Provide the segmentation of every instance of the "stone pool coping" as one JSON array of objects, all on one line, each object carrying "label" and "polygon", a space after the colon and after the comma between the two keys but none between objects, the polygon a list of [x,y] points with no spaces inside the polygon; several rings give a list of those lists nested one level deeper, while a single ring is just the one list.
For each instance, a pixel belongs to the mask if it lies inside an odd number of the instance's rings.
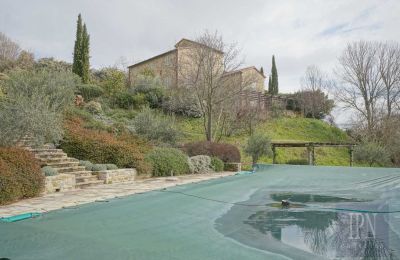
[{"label": "stone pool coping", "polygon": [[0,206],[0,217],[8,217],[31,212],[45,213],[50,211],[79,205],[118,197],[131,195],[164,188],[186,184],[193,183],[235,175],[237,172],[219,172],[221,173],[197,174],[170,177],[164,177],[140,179],[130,182],[110,184],[101,184],[82,189],[78,189],[43,195],[39,197],[22,200],[9,205]]}]

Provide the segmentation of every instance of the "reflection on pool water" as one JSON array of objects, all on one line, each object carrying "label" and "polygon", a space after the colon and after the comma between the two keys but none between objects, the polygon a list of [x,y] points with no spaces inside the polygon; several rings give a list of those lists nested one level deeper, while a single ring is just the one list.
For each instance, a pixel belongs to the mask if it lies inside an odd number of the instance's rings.
[{"label": "reflection on pool water", "polygon": [[[245,209],[233,205],[230,211],[218,220],[216,228],[221,232],[235,239],[244,244],[276,253],[283,253],[289,257],[289,252],[292,248],[292,256],[296,256],[296,249],[311,255],[329,258],[393,258],[392,252],[388,244],[388,226],[382,214],[336,211],[334,207],[358,208],[360,203],[371,205],[370,203],[352,199],[330,196],[294,193],[275,193],[269,194],[269,202],[265,207],[252,210],[248,213],[244,214]],[[262,200],[268,202],[268,198],[262,195],[262,191],[250,198],[251,203]],[[289,200],[294,207],[282,208],[279,203],[282,199]],[[237,230],[233,232],[228,232],[234,225]]]}]

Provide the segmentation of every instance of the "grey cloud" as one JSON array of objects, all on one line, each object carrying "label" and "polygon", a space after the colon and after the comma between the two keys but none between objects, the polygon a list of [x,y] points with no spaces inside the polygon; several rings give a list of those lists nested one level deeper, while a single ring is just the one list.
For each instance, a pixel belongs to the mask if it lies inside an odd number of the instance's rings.
[{"label": "grey cloud", "polygon": [[[281,90],[294,91],[299,88],[299,80],[308,65],[314,64],[329,72],[336,61],[337,57],[347,42],[361,38],[370,38],[375,40],[400,39],[400,31],[391,25],[397,22],[397,15],[400,10],[400,2],[395,0],[380,1],[376,0],[365,0],[361,5],[359,1],[317,1],[309,0],[301,1],[291,0],[279,2],[258,0],[254,1],[215,1],[153,0],[141,1],[119,0],[114,1],[104,0],[37,0],[33,1],[13,0],[0,0],[0,30],[18,42],[23,47],[35,52],[36,57],[51,56],[68,61],[72,61],[72,54],[77,14],[81,13],[91,36],[91,64],[95,67],[114,65],[121,56],[126,57],[130,63],[139,61],[168,50],[181,38],[195,38],[206,29],[213,31],[218,30],[228,42],[237,42],[242,49],[242,53],[246,58],[246,65],[263,66],[266,72],[270,71],[272,53],[276,55]],[[315,37],[320,33],[328,37]]]}]

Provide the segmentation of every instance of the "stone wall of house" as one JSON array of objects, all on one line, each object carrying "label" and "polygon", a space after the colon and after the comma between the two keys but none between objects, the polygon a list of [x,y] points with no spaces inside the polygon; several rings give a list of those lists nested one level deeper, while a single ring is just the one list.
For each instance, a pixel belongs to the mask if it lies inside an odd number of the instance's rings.
[{"label": "stone wall of house", "polygon": [[99,180],[104,180],[106,184],[128,182],[134,181],[137,174],[137,173],[136,169],[119,169],[115,170],[109,170],[101,171],[97,172]]},{"label": "stone wall of house", "polygon": [[74,174],[57,174],[59,175],[51,176],[47,176],[45,180],[45,192],[47,193],[51,193],[75,189],[76,183],[76,179]]},{"label": "stone wall of house", "polygon": [[176,64],[177,56],[176,51],[172,51],[165,54],[161,54],[160,56],[156,57],[142,63],[129,67],[129,81],[131,86],[135,86],[135,81],[140,74],[147,70],[151,70],[156,76],[160,78],[164,85],[167,87],[175,86],[177,81],[177,77]]},{"label": "stone wall of house", "polygon": [[254,90],[263,93],[265,92],[265,87],[264,82],[265,84],[265,80],[264,76],[259,73],[254,67],[250,67],[242,70],[242,82],[245,84],[247,84],[247,82],[251,82],[251,85],[250,83],[252,90]]}]

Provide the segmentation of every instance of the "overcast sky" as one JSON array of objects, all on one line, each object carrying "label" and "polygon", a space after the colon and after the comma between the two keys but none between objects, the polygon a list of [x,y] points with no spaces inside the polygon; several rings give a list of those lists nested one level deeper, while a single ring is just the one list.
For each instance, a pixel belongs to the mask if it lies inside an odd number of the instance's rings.
[{"label": "overcast sky", "polygon": [[93,67],[112,66],[123,56],[131,63],[137,62],[171,49],[177,41],[183,38],[194,39],[206,29],[220,32],[227,42],[235,42],[241,47],[246,65],[263,66],[265,72],[270,72],[271,56],[275,54],[279,77],[280,92],[293,92],[299,88],[299,80],[308,65],[314,64],[327,72],[331,72],[343,48],[347,42],[360,39],[373,40],[400,40],[400,0],[363,0],[353,1],[349,0],[279,1],[254,0],[242,1],[225,0],[221,1],[157,0],[144,0],[140,1],[126,0],[37,0],[33,1],[11,0],[0,0],[0,30],[18,43],[25,49],[32,51],[37,58],[50,56],[71,62],[76,26],[77,15],[81,12],[91,37],[91,63]]}]

